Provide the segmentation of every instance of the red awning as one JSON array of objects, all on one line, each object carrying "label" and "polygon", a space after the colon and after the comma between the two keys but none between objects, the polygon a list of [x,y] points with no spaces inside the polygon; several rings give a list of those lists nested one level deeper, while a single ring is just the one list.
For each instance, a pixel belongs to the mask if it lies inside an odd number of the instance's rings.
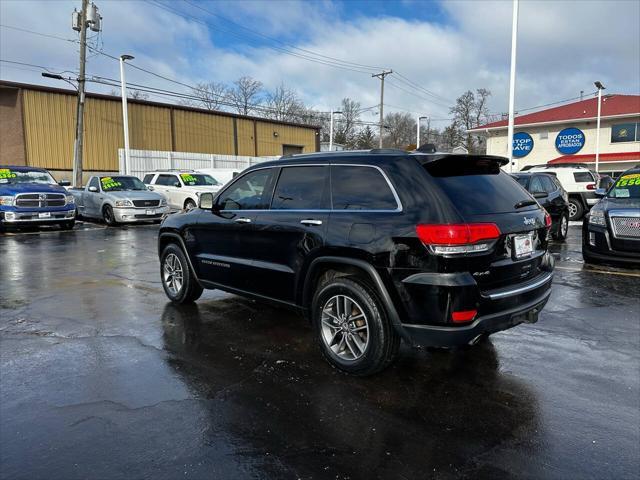
[{"label": "red awning", "polygon": [[[640,151],[635,152],[605,153],[599,155],[599,162],[609,163],[614,162],[631,162],[635,161],[640,163]],[[546,162],[548,164],[584,163],[590,164],[595,162],[595,153],[593,154],[571,155],[564,155]]]}]

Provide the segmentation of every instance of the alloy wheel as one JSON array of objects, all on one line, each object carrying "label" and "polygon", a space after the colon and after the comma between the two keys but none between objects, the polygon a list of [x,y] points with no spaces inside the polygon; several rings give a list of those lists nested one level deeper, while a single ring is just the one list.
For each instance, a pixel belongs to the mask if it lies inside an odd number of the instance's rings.
[{"label": "alloy wheel", "polygon": [[568,231],[568,220],[566,216],[562,216],[561,219],[560,227],[560,231],[562,238],[566,238]]},{"label": "alloy wheel", "polygon": [[363,310],[355,300],[345,295],[335,295],[327,300],[322,310],[321,321],[322,326],[321,336],[326,346],[340,359],[348,361],[355,361],[362,357],[366,351],[369,341],[369,326],[367,318]]},{"label": "alloy wheel", "polygon": [[182,288],[184,278],[182,265],[178,257],[173,253],[169,253],[165,259],[163,269],[163,281],[169,291],[172,295],[177,296]]},{"label": "alloy wheel", "polygon": [[569,210],[569,214],[570,218],[574,218],[577,214],[577,207],[574,203],[570,202],[568,206]]}]

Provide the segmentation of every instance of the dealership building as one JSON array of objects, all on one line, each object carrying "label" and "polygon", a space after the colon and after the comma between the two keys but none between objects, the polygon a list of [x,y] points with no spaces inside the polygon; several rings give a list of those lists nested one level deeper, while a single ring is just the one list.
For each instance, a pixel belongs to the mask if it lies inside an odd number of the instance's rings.
[{"label": "dealership building", "polygon": [[[598,101],[596,97],[515,117],[513,149],[514,171],[518,171],[528,165],[580,163],[595,171]],[[613,95],[602,95],[599,155],[599,172],[614,176],[627,169],[640,163],[640,95]],[[469,131],[474,134],[483,135],[486,139],[487,154],[506,156],[507,150],[508,123],[507,119],[483,125]]]},{"label": "dealership building", "polygon": [[[156,102],[128,99],[128,114],[130,148],[140,150],[259,157],[320,151],[319,127]],[[75,132],[77,95],[76,91],[4,81],[0,81],[0,165],[24,165],[47,168],[59,179],[71,178]],[[89,93],[85,96],[83,166],[85,179],[92,173],[119,171],[118,150],[123,148],[124,140],[121,97]]]}]

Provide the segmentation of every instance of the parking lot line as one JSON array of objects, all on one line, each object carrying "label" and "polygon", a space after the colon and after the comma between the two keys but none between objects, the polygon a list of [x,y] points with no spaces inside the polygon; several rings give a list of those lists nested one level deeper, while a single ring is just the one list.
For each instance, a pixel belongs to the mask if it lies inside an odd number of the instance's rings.
[{"label": "parking lot line", "polygon": [[577,272],[586,272],[607,274],[625,276],[640,277],[640,273],[620,272],[613,271],[592,269],[586,268],[573,268],[560,266],[556,265],[554,269],[563,270]]}]

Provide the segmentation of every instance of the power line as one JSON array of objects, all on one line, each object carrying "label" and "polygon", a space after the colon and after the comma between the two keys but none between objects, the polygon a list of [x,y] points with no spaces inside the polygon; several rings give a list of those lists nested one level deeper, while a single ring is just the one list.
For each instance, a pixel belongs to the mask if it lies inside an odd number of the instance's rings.
[{"label": "power line", "polygon": [[56,39],[65,41],[73,43],[79,43],[79,41],[75,39],[70,39],[58,36],[34,31],[22,28],[4,24],[0,24],[0,27],[9,29],[19,31],[36,35],[48,38]]}]

